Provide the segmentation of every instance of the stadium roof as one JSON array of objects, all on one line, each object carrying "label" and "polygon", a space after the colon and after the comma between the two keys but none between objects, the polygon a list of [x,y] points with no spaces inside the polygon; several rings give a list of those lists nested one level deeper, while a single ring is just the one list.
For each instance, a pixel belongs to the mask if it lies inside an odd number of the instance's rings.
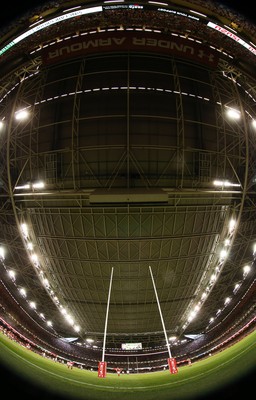
[{"label": "stadium roof", "polygon": [[[135,4],[124,2],[63,1],[55,5],[44,3],[22,18],[22,25],[12,24],[0,40],[0,120],[5,124],[1,140],[1,188],[0,237],[2,260],[1,278],[12,295],[36,323],[52,322],[47,328],[64,337],[93,338],[101,342],[107,325],[108,343],[119,343],[125,340],[157,344],[164,340],[163,329],[171,336],[196,335],[206,332],[221,321],[239,305],[255,279],[254,265],[256,236],[255,217],[255,98],[255,75],[253,71],[256,56],[255,27],[245,23],[228,8],[216,9],[211,2],[168,1],[163,3],[140,1]],[[16,120],[21,110],[27,119]]]}]

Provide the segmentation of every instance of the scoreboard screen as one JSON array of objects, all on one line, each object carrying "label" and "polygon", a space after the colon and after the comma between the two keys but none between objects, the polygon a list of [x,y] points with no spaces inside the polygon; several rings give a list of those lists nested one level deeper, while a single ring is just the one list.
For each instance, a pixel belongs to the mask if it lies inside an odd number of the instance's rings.
[{"label": "scoreboard screen", "polygon": [[142,349],[142,343],[122,343],[121,347],[123,351],[124,350],[138,350]]}]

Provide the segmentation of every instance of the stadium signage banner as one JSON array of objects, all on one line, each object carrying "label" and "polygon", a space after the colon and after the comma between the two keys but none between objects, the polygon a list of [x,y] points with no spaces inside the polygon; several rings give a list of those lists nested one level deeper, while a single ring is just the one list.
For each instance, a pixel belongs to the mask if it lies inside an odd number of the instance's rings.
[{"label": "stadium signage banner", "polygon": [[256,48],[246,42],[238,36],[231,32],[227,29],[214,23],[210,22],[206,25],[220,32],[225,35],[226,35],[238,43],[246,48],[252,53],[255,55],[256,55]]},{"label": "stadium signage banner", "polygon": [[185,38],[170,36],[154,33],[133,31],[135,32],[124,32],[96,33],[80,36],[66,41],[58,42],[46,48],[42,49],[42,60],[44,65],[62,62],[68,59],[76,57],[83,57],[91,54],[107,52],[124,51],[134,51],[159,53],[182,58],[189,59],[197,63],[206,65],[215,69],[219,60],[219,56],[217,52],[210,48],[194,41],[189,41]]}]

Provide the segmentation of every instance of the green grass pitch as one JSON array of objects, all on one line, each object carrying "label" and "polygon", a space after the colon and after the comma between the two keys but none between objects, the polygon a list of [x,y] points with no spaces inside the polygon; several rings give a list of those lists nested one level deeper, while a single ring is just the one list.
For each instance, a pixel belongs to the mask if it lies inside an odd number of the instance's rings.
[{"label": "green grass pitch", "polygon": [[39,394],[41,389],[57,395],[64,399],[99,400],[182,400],[195,399],[209,395],[216,390],[224,388],[252,371],[256,364],[256,330],[239,342],[220,352],[194,363],[190,366],[186,365],[178,368],[178,373],[173,375],[168,370],[159,372],[124,374],[119,375],[108,372],[105,378],[99,378],[96,371],[82,370],[78,368],[69,369],[66,364],[57,363],[50,359],[45,358],[21,346],[0,332],[0,363],[12,373],[37,387]]}]

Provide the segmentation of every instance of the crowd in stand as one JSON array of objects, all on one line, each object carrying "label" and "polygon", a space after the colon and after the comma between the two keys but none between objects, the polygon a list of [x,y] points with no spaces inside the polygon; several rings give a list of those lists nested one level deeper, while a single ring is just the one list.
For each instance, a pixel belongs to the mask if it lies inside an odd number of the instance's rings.
[{"label": "crowd in stand", "polygon": [[[102,349],[98,348],[96,349],[90,348],[73,343],[66,342],[56,335],[36,325],[31,321],[25,317],[23,311],[17,305],[3,304],[3,301],[0,306],[0,330],[10,338],[27,348],[43,356],[65,364],[72,362],[72,366],[96,371],[102,354]],[[188,341],[179,345],[172,349],[173,356],[177,359],[177,365],[188,365],[188,358],[192,362],[208,356],[214,352],[219,352],[232,343],[237,341],[255,329],[256,318],[254,312],[256,306],[252,304],[247,313],[241,309],[237,319],[233,322],[232,326],[227,326],[223,331],[223,325],[214,329],[194,340]],[[114,371],[117,366],[126,371],[129,363],[129,372],[144,372],[160,370],[168,368],[167,360],[169,356],[167,349],[163,350],[141,351],[135,351],[122,354],[119,349],[106,349],[106,354],[108,361],[108,368]]]},{"label": "crowd in stand", "polygon": [[[200,7],[207,12],[208,9],[212,13],[222,17],[226,19],[228,24],[229,23],[240,30],[238,31],[242,31],[246,34],[250,35],[251,37],[255,37],[256,33],[256,28],[254,24],[243,15],[235,10],[235,8],[228,8],[223,4],[219,0],[218,5],[215,1],[209,0],[208,1],[202,0],[190,0],[190,2],[194,4],[195,8]],[[36,15],[42,15],[45,11],[53,9],[65,9],[66,0],[60,0],[58,1],[50,1],[48,2],[42,1],[42,4],[34,8],[29,12],[22,14],[19,18],[15,20],[11,23],[3,27],[1,31],[1,36],[5,35],[9,31],[17,27],[17,23],[20,27],[24,27],[24,25],[28,24],[32,17]],[[177,0],[176,3],[181,6],[183,5],[181,1],[181,3]],[[70,1],[67,8],[71,8]]]},{"label": "crowd in stand", "polygon": [[[200,40],[219,49],[225,48],[225,50],[239,58],[246,57],[254,63],[255,55],[251,54],[237,42],[210,28],[207,28],[205,24],[193,19],[186,18],[186,16],[156,11],[140,9],[108,9],[101,13],[96,13],[85,15],[51,26],[28,37],[9,50],[7,54],[14,55],[20,54],[37,47],[45,42],[49,41],[49,34],[51,41],[54,38],[64,37],[69,34],[76,34],[93,29],[103,29],[110,27],[140,27],[155,29],[159,29],[169,34],[173,32],[186,34],[193,38]],[[207,8],[212,12],[223,16],[231,26],[239,26],[242,33],[249,38],[255,36],[256,32],[255,26],[251,22],[246,20],[243,16],[220,5],[217,9],[213,2],[195,1],[192,2],[197,6]],[[41,14],[47,9],[57,9],[66,3],[64,1],[59,3],[51,2],[30,12],[32,13],[24,15],[12,25],[4,28],[5,34],[15,28],[15,35],[24,30],[24,27],[29,26],[29,22],[33,14]],[[2,59],[6,58],[2,56]]]}]

